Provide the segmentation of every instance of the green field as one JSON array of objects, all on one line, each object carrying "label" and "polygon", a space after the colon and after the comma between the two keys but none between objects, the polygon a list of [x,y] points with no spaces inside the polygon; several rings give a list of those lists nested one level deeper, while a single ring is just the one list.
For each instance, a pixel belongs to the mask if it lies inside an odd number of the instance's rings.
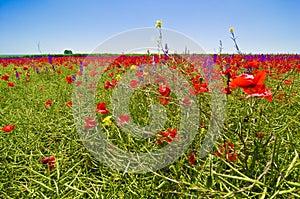
[{"label": "green field", "polygon": [[[19,63],[17,58],[9,60],[1,59],[0,66],[0,76],[9,76],[7,82],[3,77],[0,81],[0,128],[10,125],[15,125],[11,132],[0,131],[0,198],[227,198],[300,198],[300,163],[299,158],[300,130],[299,115],[300,105],[299,68],[298,59],[291,55],[282,56],[284,61],[280,62],[276,55],[271,55],[269,60],[259,62],[259,71],[268,68],[269,72],[265,80],[266,87],[271,89],[273,99],[270,103],[267,99],[246,96],[241,88],[232,89],[232,94],[226,95],[226,116],[221,134],[211,152],[203,158],[198,158],[202,142],[208,129],[211,115],[211,101],[209,92],[197,93],[200,111],[197,135],[188,149],[173,163],[158,170],[145,173],[121,172],[96,159],[84,145],[75,126],[73,107],[66,104],[73,100],[73,91],[77,81],[67,84],[66,77],[76,74],[80,69],[79,61],[85,57],[63,56],[53,56],[53,64],[49,63],[47,56],[41,61],[32,57],[27,57]],[[141,126],[149,124],[149,106],[160,102],[157,98],[159,94],[157,85],[151,85],[137,89],[130,99],[130,116],[134,122]],[[132,137],[119,130],[115,119],[110,126],[104,127],[106,134],[113,143],[123,150],[142,152],[158,149],[172,143],[164,141],[162,145],[157,144],[158,136],[144,140]],[[116,67],[112,67],[104,73],[96,91],[96,104],[105,101],[110,112],[106,115],[98,114],[98,123],[107,116],[112,114],[110,99],[114,88],[104,90],[105,82],[124,75],[132,64],[127,65],[123,62]],[[171,100],[165,107],[168,120],[164,128],[174,128],[179,122],[179,99],[171,93]],[[244,68],[233,64],[244,62],[242,58],[225,56],[215,65],[219,66],[225,62],[230,63],[237,76],[243,72]],[[42,163],[40,159],[55,156],[55,163]],[[187,70],[184,64],[178,64],[177,69]],[[291,63],[284,72],[281,70],[286,63]],[[105,68],[95,62],[93,66]],[[8,86],[8,82],[14,83],[14,87]],[[226,87],[227,76],[223,80]],[[19,79],[15,76],[18,70]],[[87,66],[83,66],[84,74]],[[50,99],[52,103],[45,104]],[[253,55],[253,59],[259,59]]]}]

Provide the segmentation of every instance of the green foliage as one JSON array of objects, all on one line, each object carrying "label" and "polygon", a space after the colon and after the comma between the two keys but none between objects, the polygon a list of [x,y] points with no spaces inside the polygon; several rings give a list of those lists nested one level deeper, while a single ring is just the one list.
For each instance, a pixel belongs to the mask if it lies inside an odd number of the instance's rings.
[{"label": "green foliage", "polygon": [[66,55],[70,55],[73,54],[72,50],[66,50],[68,49],[64,50],[64,54]]}]

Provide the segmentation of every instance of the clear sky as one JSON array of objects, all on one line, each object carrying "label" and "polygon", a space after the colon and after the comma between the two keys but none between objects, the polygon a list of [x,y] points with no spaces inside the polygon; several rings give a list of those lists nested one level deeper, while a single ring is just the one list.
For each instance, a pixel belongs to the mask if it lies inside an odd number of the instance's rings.
[{"label": "clear sky", "polygon": [[118,33],[137,28],[154,27],[156,20],[162,19],[164,28],[175,30],[180,32],[195,40],[207,52],[211,53],[218,52],[219,40],[223,42],[223,52],[231,53],[235,51],[228,29],[234,27],[239,46],[244,53],[300,53],[300,1],[296,0],[196,0],[177,1],[173,0],[61,0],[0,0],[0,54],[39,54],[38,43],[40,44],[40,50],[44,53],[62,53],[66,49],[70,49],[75,53],[89,53],[105,40]]}]

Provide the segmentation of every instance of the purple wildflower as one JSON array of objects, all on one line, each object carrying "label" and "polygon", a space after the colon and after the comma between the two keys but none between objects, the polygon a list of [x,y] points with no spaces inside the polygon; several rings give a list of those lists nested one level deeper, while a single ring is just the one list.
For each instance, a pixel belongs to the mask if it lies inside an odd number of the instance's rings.
[{"label": "purple wildflower", "polygon": [[75,82],[76,80],[76,75],[74,73],[72,76],[72,82]]},{"label": "purple wildflower", "polygon": [[80,61],[80,72],[83,72],[83,68],[82,61]]},{"label": "purple wildflower", "polygon": [[17,79],[20,80],[20,77],[18,72],[17,70],[15,74]]},{"label": "purple wildflower", "polygon": [[52,57],[49,53],[48,55],[49,63],[52,64]]}]

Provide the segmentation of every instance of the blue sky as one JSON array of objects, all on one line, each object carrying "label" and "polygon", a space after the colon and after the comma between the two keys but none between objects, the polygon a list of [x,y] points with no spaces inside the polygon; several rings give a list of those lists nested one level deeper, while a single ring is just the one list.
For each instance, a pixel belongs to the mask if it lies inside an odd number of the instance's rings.
[{"label": "blue sky", "polygon": [[0,0],[0,54],[40,54],[37,47],[39,42],[42,53],[63,53],[64,49],[70,49],[74,52],[80,52],[89,53],[105,40],[121,32],[138,28],[153,27],[157,19],[162,19],[164,28],[178,31],[191,38],[196,42],[207,52],[211,53],[218,52],[219,40],[223,42],[223,52],[231,53],[235,52],[228,29],[234,26],[239,46],[244,53],[300,53],[300,13],[300,3],[296,0],[208,0],[181,1],[157,0],[111,0],[107,1],[96,0]]}]

